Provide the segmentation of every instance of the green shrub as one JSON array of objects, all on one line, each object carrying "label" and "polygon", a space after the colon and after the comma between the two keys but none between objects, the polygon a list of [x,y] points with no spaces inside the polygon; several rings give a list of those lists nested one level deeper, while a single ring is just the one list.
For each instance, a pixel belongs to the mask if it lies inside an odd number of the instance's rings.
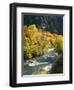
[{"label": "green shrub", "polygon": [[29,47],[25,47],[24,50],[24,57],[25,59],[29,59],[32,58],[32,53]]},{"label": "green shrub", "polygon": [[63,38],[60,34],[55,41],[55,51],[59,53],[63,52]]}]

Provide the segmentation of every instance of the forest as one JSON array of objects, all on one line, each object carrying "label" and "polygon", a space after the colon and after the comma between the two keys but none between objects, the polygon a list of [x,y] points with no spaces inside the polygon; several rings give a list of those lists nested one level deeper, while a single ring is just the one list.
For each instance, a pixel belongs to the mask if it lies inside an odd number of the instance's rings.
[{"label": "forest", "polygon": [[26,15],[23,15],[23,45],[24,61],[24,69],[23,74],[28,75],[37,74],[41,74],[58,73],[63,73],[63,16],[58,16],[52,15],[48,16],[47,15],[45,16]]},{"label": "forest", "polygon": [[43,31],[43,30],[38,28],[34,25],[29,25],[31,26],[26,27],[28,26],[24,27],[24,58],[27,59],[39,56],[45,54],[46,54],[48,53],[48,49],[51,48],[55,48],[55,51],[59,53],[61,53],[63,50],[63,36],[62,35],[58,35],[54,33],[53,34],[47,31]]}]

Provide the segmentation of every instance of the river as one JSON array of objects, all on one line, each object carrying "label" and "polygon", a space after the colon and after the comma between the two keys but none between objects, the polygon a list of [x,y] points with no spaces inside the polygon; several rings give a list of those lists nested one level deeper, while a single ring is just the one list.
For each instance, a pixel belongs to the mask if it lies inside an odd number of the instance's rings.
[{"label": "river", "polygon": [[25,63],[24,61],[24,66],[23,73],[24,75],[28,75],[41,74],[49,74],[52,68],[53,64],[54,64],[56,59],[55,56],[51,55],[53,56],[48,55],[44,55],[36,58],[33,58],[31,61],[31,59],[26,61]]}]

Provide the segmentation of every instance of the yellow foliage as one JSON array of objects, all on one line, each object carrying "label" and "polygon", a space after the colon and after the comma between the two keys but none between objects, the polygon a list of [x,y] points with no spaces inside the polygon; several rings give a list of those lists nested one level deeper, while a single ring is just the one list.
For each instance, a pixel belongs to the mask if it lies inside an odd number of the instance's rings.
[{"label": "yellow foliage", "polygon": [[24,54],[26,59],[27,57],[27,59],[41,55],[46,54],[48,50],[48,48],[55,47],[56,49],[56,51],[61,51],[63,48],[63,44],[62,46],[63,42],[63,36],[61,35],[53,34],[47,31],[45,31],[36,27],[36,25],[32,24],[34,25],[25,26],[24,29]]}]

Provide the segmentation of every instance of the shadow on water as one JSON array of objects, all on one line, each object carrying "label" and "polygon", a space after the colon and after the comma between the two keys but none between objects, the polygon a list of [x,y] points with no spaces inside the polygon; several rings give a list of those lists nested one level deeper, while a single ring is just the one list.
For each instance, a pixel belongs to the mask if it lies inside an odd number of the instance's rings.
[{"label": "shadow on water", "polygon": [[61,54],[56,57],[56,61],[51,70],[51,74],[62,73],[63,73],[63,55]]},{"label": "shadow on water", "polygon": [[63,73],[63,63],[62,62],[60,63],[56,62],[53,66],[50,73],[53,74],[59,73]]}]

